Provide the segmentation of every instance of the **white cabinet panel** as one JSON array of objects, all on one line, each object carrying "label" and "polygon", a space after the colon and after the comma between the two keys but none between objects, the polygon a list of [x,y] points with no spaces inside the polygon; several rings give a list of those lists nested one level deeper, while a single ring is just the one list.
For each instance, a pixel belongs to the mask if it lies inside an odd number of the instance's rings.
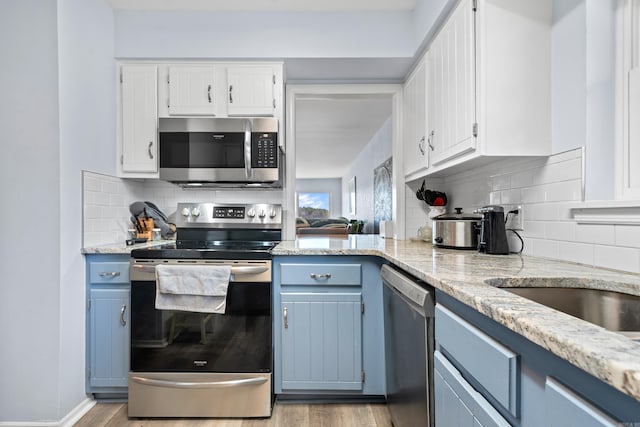
[{"label": "white cabinet panel", "polygon": [[273,116],[275,109],[274,87],[276,82],[274,73],[272,67],[250,66],[227,67],[227,111],[229,116]]},{"label": "white cabinet panel", "polygon": [[121,71],[121,99],[122,153],[121,166],[122,172],[157,172],[157,115],[157,67],[153,65],[123,65]]},{"label": "white cabinet panel", "polygon": [[214,84],[215,66],[186,65],[184,66],[173,66],[169,67],[169,77],[168,82],[169,90],[168,109],[170,115],[215,115],[215,98],[216,96]]},{"label": "white cabinet panel", "polygon": [[424,170],[428,167],[428,149],[426,139],[426,99],[427,95],[426,90],[426,65],[424,61],[421,61],[405,83],[403,102],[404,121],[403,125],[404,131],[403,141],[404,167],[405,176]]}]

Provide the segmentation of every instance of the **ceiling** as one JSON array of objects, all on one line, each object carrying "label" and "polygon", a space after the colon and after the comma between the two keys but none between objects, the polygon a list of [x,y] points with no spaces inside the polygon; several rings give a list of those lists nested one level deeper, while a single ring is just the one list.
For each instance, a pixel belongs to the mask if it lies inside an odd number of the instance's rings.
[{"label": "ceiling", "polygon": [[315,178],[339,178],[346,174],[352,162],[391,115],[392,105],[390,97],[381,95],[332,95],[326,96],[305,97],[296,101],[296,177],[304,179]]},{"label": "ceiling", "polygon": [[410,10],[414,9],[417,0],[284,0],[106,0],[112,7],[118,9],[151,10],[206,10],[229,11],[389,11]]}]

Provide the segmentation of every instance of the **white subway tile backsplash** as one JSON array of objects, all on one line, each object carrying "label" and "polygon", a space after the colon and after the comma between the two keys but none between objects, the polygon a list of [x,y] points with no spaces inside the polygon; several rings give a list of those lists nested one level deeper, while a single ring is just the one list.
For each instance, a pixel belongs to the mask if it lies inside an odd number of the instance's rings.
[{"label": "white subway tile backsplash", "polygon": [[640,250],[633,248],[629,248],[612,246],[594,245],[595,254],[595,258],[598,262],[598,265],[604,267],[614,269],[640,273]]},{"label": "white subway tile backsplash", "polygon": [[578,242],[591,243],[601,245],[614,245],[615,241],[615,226],[608,224],[576,224],[575,234],[576,236],[575,240]]},{"label": "white subway tile backsplash", "polygon": [[503,174],[505,175],[500,175],[492,177],[492,189],[495,193],[495,191],[510,189],[511,187],[510,176],[507,174]]},{"label": "white subway tile backsplash", "polygon": [[545,222],[537,221],[528,221],[525,219],[523,228],[524,229],[521,235],[531,238],[545,238]]},{"label": "white subway tile backsplash", "polygon": [[545,236],[548,240],[555,241],[576,241],[576,230],[575,232],[576,225],[574,222],[566,221],[559,221],[555,222],[545,222]]},{"label": "white subway tile backsplash", "polygon": [[507,190],[501,192],[501,204],[518,204],[522,202],[521,188]]},{"label": "white subway tile backsplash", "polygon": [[501,191],[492,191],[489,195],[489,203],[492,205],[500,205],[501,203]]},{"label": "white subway tile backsplash", "polygon": [[595,257],[594,245],[581,243],[559,242],[558,247],[558,259],[589,265],[594,265]]},{"label": "white subway tile backsplash", "polygon": [[540,239],[529,239],[525,241],[525,247],[530,244],[532,249],[529,253],[535,256],[555,259],[559,258],[559,242],[550,240]]},{"label": "white subway tile backsplash", "polygon": [[615,225],[615,245],[625,247],[640,248],[640,226],[632,225]]},{"label": "white subway tile backsplash", "polygon": [[533,178],[534,170],[526,170],[526,171],[515,173],[511,175],[510,184],[510,188],[519,188],[528,187],[533,184]]},{"label": "white subway tile backsplash", "polygon": [[577,180],[581,179],[582,171],[582,163],[581,159],[574,159],[558,163],[553,163],[541,169],[533,178],[533,184],[539,185],[542,184],[555,183],[564,181]]}]

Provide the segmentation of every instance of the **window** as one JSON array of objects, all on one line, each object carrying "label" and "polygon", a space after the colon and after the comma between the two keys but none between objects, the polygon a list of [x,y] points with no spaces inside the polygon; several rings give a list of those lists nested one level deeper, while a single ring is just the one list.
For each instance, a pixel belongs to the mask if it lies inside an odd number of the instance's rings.
[{"label": "window", "polygon": [[330,217],[330,194],[318,192],[314,193],[308,192],[301,192],[297,194],[297,206],[298,212],[297,216],[307,219],[324,219]]}]

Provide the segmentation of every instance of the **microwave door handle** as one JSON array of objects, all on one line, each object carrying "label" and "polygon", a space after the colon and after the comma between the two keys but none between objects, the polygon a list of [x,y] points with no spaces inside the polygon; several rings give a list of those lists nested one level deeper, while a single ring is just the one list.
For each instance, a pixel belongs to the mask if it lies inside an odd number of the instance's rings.
[{"label": "microwave door handle", "polygon": [[250,179],[252,175],[251,156],[251,148],[252,126],[251,122],[248,118],[245,122],[245,137],[244,144],[245,174],[247,179]]}]

